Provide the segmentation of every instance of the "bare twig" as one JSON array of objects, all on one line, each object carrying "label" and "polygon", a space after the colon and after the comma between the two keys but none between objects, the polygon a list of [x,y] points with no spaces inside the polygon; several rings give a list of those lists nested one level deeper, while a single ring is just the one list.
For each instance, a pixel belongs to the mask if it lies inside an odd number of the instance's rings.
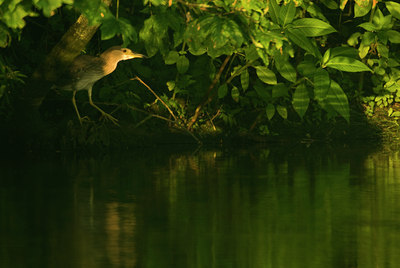
[{"label": "bare twig", "polygon": [[174,119],[176,124],[177,120],[178,121],[172,110],[170,108],[154,91],[144,82],[137,76],[129,80],[137,80],[141,83],[156,97],[166,108]]}]

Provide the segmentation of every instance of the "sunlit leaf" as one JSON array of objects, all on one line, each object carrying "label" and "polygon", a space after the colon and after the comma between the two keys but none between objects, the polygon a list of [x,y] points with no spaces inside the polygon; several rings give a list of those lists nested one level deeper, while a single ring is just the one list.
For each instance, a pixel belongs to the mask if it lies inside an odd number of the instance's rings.
[{"label": "sunlit leaf", "polygon": [[343,10],[344,10],[345,7],[348,1],[349,0],[340,0],[340,9]]},{"label": "sunlit leaf", "polygon": [[393,17],[394,17],[399,20],[400,20],[400,3],[392,2],[394,1],[388,1],[390,2],[386,2],[386,6],[389,11]]},{"label": "sunlit leaf", "polygon": [[326,64],[326,66],[332,68],[343,71],[348,72],[354,72],[371,71],[371,69],[369,69],[367,65],[366,65],[360,61],[352,58],[342,56],[338,56],[338,57],[331,58]]},{"label": "sunlit leaf", "polygon": [[390,42],[393,43],[400,43],[400,32],[393,30],[388,30],[386,33],[388,37]]},{"label": "sunlit leaf", "polygon": [[327,104],[331,106],[336,112],[349,122],[350,118],[350,114],[349,107],[348,99],[346,95],[338,83],[332,80],[331,83],[330,89],[328,90],[328,94],[326,100],[325,100]]},{"label": "sunlit leaf", "polygon": [[311,42],[300,30],[296,29],[292,29],[288,28],[286,34],[290,40],[291,41],[298,46],[302,48],[313,55],[318,58],[321,58],[322,56],[318,50]]},{"label": "sunlit leaf", "polygon": [[284,26],[292,22],[296,13],[296,7],[294,1],[295,0],[291,0],[289,3],[283,4],[280,8],[279,18],[282,26]]},{"label": "sunlit leaf", "polygon": [[372,0],[355,0],[356,4],[354,6],[354,17],[362,17],[369,13],[372,7]]},{"label": "sunlit leaf", "polygon": [[301,33],[308,37],[313,37],[326,35],[337,31],[329,24],[321,20],[312,18],[302,18],[304,19],[300,19],[293,21],[293,29],[297,29],[297,30],[301,31]]},{"label": "sunlit leaf", "polygon": [[264,83],[273,85],[277,84],[277,79],[275,73],[266,67],[264,66],[256,66],[256,72],[259,79]]},{"label": "sunlit leaf", "polygon": [[303,83],[296,87],[296,88],[294,92],[293,97],[292,103],[293,107],[300,117],[303,118],[303,117],[306,112],[307,111],[310,100],[307,88],[304,83]]},{"label": "sunlit leaf", "polygon": [[314,76],[314,95],[316,100],[320,101],[325,99],[327,95],[327,93],[330,87],[330,80],[328,72],[324,69],[320,68],[315,71]]},{"label": "sunlit leaf", "polygon": [[269,11],[268,13],[271,17],[272,21],[275,23],[279,23],[280,7],[277,2],[276,0],[271,0],[269,1],[268,10]]},{"label": "sunlit leaf", "polygon": [[323,66],[330,58],[331,53],[331,49],[329,48],[324,54],[323,57],[322,62]]}]

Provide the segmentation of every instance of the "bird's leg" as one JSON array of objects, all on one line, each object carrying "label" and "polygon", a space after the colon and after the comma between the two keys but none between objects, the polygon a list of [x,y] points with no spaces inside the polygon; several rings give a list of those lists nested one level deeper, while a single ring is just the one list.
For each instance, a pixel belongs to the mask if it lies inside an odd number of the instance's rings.
[{"label": "bird's leg", "polygon": [[89,101],[90,105],[97,109],[98,111],[102,113],[102,115],[106,117],[107,118],[113,122],[111,123],[113,123],[118,126],[118,120],[109,114],[103,111],[103,110],[93,103],[92,98],[92,88],[90,88],[88,89],[88,93]]},{"label": "bird's leg", "polygon": [[82,119],[78,110],[76,103],[75,97],[77,90],[73,90],[72,101],[73,105],[79,120],[79,121],[82,126]]}]

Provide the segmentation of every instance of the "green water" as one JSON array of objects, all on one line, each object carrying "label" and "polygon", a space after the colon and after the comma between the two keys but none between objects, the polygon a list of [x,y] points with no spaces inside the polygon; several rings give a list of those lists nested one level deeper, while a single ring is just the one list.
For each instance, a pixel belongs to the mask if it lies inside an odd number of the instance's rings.
[{"label": "green water", "polygon": [[214,149],[190,149],[177,151],[167,147],[142,149],[122,155],[74,156],[27,156],[2,160],[0,166],[0,267],[186,267],[319,267],[361,267],[400,267],[400,154],[396,152],[370,152],[360,149],[329,149],[316,146],[306,147],[283,149],[278,148]]}]

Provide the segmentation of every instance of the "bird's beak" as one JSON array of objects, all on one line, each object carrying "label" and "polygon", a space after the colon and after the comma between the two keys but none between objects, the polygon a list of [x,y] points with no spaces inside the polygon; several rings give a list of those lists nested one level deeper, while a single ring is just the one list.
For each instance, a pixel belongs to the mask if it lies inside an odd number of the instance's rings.
[{"label": "bird's beak", "polygon": [[127,59],[142,58],[147,58],[147,56],[145,56],[145,55],[133,52],[130,53],[126,55],[127,57]]}]

